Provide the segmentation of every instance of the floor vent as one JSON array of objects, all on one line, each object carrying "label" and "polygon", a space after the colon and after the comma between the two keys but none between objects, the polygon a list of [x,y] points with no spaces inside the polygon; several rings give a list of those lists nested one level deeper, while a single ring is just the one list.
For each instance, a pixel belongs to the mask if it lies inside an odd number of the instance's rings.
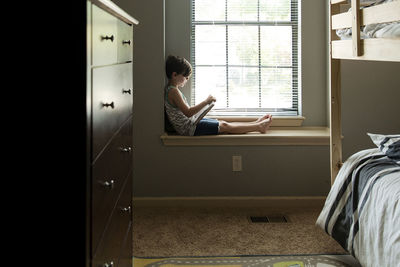
[{"label": "floor vent", "polygon": [[289,222],[288,217],[284,215],[279,215],[280,214],[276,215],[258,216],[249,216],[249,221],[252,223],[285,223]]}]

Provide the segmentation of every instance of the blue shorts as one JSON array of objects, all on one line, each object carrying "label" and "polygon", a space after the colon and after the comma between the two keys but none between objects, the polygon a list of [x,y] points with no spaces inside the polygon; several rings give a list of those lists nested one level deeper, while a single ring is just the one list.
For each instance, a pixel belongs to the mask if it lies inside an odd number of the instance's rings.
[{"label": "blue shorts", "polygon": [[203,118],[198,123],[196,127],[196,129],[194,133],[195,136],[204,135],[217,135],[219,131],[219,121],[215,119]]}]

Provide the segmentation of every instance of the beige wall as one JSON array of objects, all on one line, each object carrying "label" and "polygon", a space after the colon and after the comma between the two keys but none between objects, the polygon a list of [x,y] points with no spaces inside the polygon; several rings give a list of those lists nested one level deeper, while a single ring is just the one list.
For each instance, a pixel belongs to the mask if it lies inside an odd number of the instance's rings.
[{"label": "beige wall", "polygon": [[[134,29],[134,89],[134,196],[139,197],[178,196],[300,196],[325,195],[330,188],[329,167],[329,146],[263,146],[183,147],[165,147],[159,138],[163,133],[163,87],[165,82],[164,61],[167,52],[189,56],[188,43],[175,38],[165,43],[165,31],[168,36],[187,31],[189,24],[179,22],[176,18],[187,19],[187,5],[177,5],[182,9],[165,8],[162,0],[116,0],[114,2],[141,22]],[[380,78],[384,77],[393,95],[389,100],[400,99],[400,90],[394,87],[399,84],[399,77],[386,77],[385,72],[394,72],[394,68],[399,72],[399,63],[370,63],[363,66],[361,71],[353,71],[360,63],[351,63],[345,62],[342,69],[353,73],[343,75],[343,88],[345,99],[343,107],[344,112],[351,113],[343,118],[343,131],[346,136],[344,143],[345,155],[360,147],[370,146],[370,142],[364,138],[365,129],[357,125],[361,120],[357,115],[374,122],[374,126],[382,132],[399,130],[398,106],[388,109],[384,103],[372,110],[367,107],[361,107],[360,102],[375,101],[376,95],[365,94],[366,88],[361,89],[364,83],[352,80],[354,76],[363,76],[366,70],[369,81],[373,79],[372,72]],[[303,114],[306,118],[305,125],[312,126],[327,126],[326,53],[326,7],[324,2],[319,0],[302,0],[302,52]],[[231,171],[232,155],[242,155],[243,171],[238,173]],[[387,109],[387,115],[383,121],[376,113],[377,109]],[[179,4],[186,0],[164,0],[169,4],[174,1]],[[355,86],[360,94],[349,93]],[[371,89],[375,89],[371,81],[365,84]],[[170,16],[182,10],[181,16]],[[367,121],[364,126],[369,126]]]},{"label": "beige wall", "polygon": [[400,134],[400,63],[392,62],[381,62],[367,61],[361,62],[345,60],[341,61],[342,75],[342,123],[344,139],[343,142],[343,158],[346,159],[352,154],[362,149],[374,147],[374,145],[366,133],[394,134],[395,133]]}]

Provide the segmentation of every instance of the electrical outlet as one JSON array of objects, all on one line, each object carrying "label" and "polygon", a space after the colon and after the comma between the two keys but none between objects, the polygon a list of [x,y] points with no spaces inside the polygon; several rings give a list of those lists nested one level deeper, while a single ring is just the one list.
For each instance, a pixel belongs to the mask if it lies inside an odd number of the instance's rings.
[{"label": "electrical outlet", "polygon": [[239,154],[238,156],[232,156],[232,171],[242,171],[242,158]]}]

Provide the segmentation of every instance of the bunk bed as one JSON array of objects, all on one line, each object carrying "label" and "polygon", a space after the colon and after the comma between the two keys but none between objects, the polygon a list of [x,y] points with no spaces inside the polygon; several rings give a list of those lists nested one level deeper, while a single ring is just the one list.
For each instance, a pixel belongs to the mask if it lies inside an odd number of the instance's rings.
[{"label": "bunk bed", "polygon": [[[365,3],[359,0],[330,0],[329,9],[329,43],[330,47],[329,66],[330,128],[330,152],[331,182],[332,186],[316,224],[334,238],[338,243],[358,260],[362,266],[399,266],[400,260],[400,133],[395,135],[369,134],[372,141],[377,147],[360,151],[352,155],[343,164],[342,159],[341,113],[341,72],[340,61],[344,59],[349,60],[364,60],[400,62],[400,36],[369,36],[362,31],[372,25],[385,25],[400,24],[400,0],[381,0]],[[351,32],[351,36],[339,37],[341,31]],[[343,10],[343,5],[348,5],[347,10]]]}]

